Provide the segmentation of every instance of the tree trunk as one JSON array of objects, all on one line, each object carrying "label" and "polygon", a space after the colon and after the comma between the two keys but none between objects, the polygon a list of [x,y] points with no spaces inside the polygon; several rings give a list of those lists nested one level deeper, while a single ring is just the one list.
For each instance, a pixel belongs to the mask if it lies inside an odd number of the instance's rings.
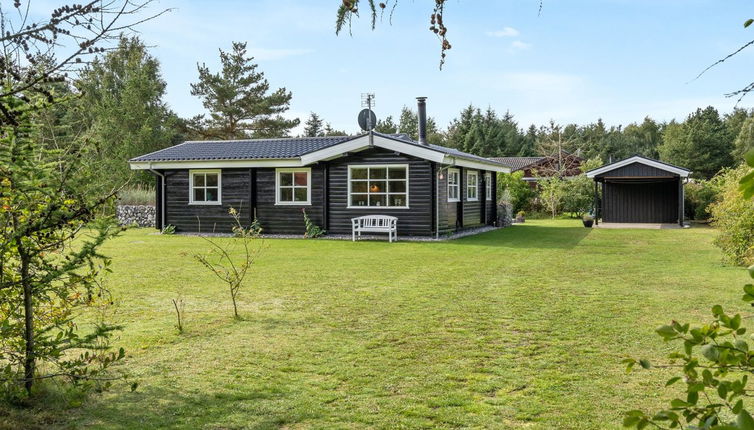
[{"label": "tree trunk", "polygon": [[28,394],[31,395],[35,371],[34,323],[33,318],[32,285],[30,281],[29,268],[29,257],[26,253],[20,239],[17,243],[21,264],[20,272],[21,276],[21,283],[23,288],[24,302],[25,330],[24,335],[25,349],[24,372],[24,385]]}]

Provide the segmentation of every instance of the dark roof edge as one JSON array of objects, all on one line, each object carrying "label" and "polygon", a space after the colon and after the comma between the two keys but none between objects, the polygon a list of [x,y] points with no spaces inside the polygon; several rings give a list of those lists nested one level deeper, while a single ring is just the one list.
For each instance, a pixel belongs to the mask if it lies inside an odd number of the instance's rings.
[{"label": "dark roof edge", "polygon": [[675,169],[682,170],[689,173],[693,172],[689,169],[658,160],[644,156],[640,154],[635,154],[628,157],[612,162],[591,170],[583,173],[587,174],[594,171],[603,169],[612,165],[618,164],[626,161],[636,157],[649,161],[661,164]]}]

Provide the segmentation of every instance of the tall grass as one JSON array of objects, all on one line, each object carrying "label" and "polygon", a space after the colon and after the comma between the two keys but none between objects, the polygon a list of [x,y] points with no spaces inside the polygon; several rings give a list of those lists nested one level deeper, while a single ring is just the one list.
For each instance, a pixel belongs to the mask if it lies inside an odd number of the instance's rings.
[{"label": "tall grass", "polygon": [[154,187],[138,184],[131,187],[125,188],[118,193],[118,205],[155,205],[155,191]]}]

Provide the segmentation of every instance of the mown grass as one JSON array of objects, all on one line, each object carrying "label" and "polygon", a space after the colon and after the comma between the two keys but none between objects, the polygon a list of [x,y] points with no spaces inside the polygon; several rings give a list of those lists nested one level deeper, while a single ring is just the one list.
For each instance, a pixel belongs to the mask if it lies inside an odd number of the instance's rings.
[{"label": "mown grass", "polygon": [[[449,428],[620,429],[621,413],[632,408],[654,408],[673,394],[663,387],[668,374],[661,370],[626,374],[619,360],[630,355],[659,360],[670,350],[652,330],[673,318],[701,322],[714,302],[744,310],[738,298],[746,277],[743,269],[721,266],[719,252],[711,245],[714,230],[587,230],[577,221],[532,221],[523,225],[445,243],[370,242],[270,240],[240,298],[242,321],[234,321],[227,292],[190,255],[207,247],[202,238],[154,235],[151,230],[131,230],[107,245],[104,252],[114,258],[114,272],[108,283],[121,304],[114,319],[127,327],[116,343],[127,348],[127,358],[121,366],[141,383],[136,393],[121,385],[67,409],[37,407],[26,410],[2,408],[7,426],[127,429],[133,428],[274,429]],[[181,295],[186,302],[186,332],[178,335],[170,299]]]}]

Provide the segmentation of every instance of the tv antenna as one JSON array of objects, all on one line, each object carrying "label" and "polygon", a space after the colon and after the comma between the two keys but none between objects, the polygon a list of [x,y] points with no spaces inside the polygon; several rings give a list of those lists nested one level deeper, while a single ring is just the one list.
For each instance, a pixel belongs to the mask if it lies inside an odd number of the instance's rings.
[{"label": "tv antenna", "polygon": [[361,105],[364,109],[358,114],[358,122],[362,130],[369,132],[369,140],[370,146],[373,145],[373,130],[376,125],[376,116],[372,109],[375,104],[375,97],[374,93],[361,93]]}]

